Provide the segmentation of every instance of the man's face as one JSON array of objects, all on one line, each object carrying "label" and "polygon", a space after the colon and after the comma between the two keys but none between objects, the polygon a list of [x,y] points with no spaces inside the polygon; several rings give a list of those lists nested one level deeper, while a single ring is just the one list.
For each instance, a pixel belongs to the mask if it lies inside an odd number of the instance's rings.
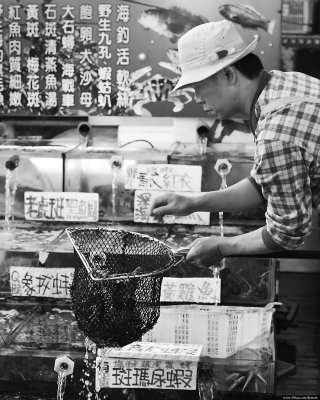
[{"label": "man's face", "polygon": [[234,93],[234,89],[224,75],[224,71],[220,71],[220,72],[199,82],[191,84],[195,91],[195,99],[197,103],[202,105],[205,112],[210,116],[220,119],[229,119],[238,112],[234,109],[235,105],[233,93]]}]

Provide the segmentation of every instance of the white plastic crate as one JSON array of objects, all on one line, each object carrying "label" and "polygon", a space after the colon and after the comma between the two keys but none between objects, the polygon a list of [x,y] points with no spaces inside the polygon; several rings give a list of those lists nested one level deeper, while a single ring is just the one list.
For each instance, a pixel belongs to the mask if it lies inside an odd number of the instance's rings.
[{"label": "white plastic crate", "polygon": [[154,327],[142,337],[142,341],[153,342],[159,342],[181,344],[203,344],[203,353],[201,354],[216,358],[226,358],[231,356],[247,344],[250,343],[262,335],[271,331],[272,318],[274,310],[271,303],[263,308],[259,307],[215,306],[186,305],[170,306],[163,306],[158,321]]},{"label": "white plastic crate", "polygon": [[282,7],[282,33],[312,33],[313,23],[314,4],[314,0],[283,0]]}]

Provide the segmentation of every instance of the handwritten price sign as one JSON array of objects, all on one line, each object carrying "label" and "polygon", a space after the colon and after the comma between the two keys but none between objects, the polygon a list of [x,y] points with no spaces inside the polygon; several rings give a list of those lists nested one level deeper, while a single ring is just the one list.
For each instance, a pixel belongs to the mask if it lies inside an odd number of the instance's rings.
[{"label": "handwritten price sign", "polygon": [[[159,221],[150,214],[151,202],[163,192],[158,191],[136,190],[134,200],[134,222],[151,223],[158,223]],[[164,216],[162,222],[165,224],[178,224],[201,225],[209,225],[210,219],[210,212],[196,212],[186,216]],[[188,194],[192,196],[192,193]]]},{"label": "handwritten price sign", "polygon": [[25,192],[24,202],[25,218],[28,220],[63,221],[96,222],[99,218],[99,195],[96,193],[61,192]]},{"label": "handwritten price sign", "polygon": [[163,190],[172,191],[179,191],[184,192],[201,191],[201,185],[202,167],[200,166],[181,165],[169,164],[139,164],[127,167],[125,187],[127,189]]},{"label": "handwritten price sign", "polygon": [[160,301],[165,302],[180,302],[203,303],[220,303],[221,291],[221,282],[219,278],[178,278],[164,277],[161,288],[161,294]]},{"label": "handwritten price sign", "polygon": [[113,349],[107,350],[104,354],[104,348],[98,357],[96,375],[98,387],[129,388],[139,387],[157,389],[171,389],[192,390],[196,390],[197,366],[203,345],[187,344],[157,343],[151,343],[135,342],[120,349]]},{"label": "handwritten price sign", "polygon": [[10,269],[10,284],[12,296],[31,297],[69,298],[70,298],[69,290],[73,280],[74,274],[74,268],[45,268],[12,266]]}]

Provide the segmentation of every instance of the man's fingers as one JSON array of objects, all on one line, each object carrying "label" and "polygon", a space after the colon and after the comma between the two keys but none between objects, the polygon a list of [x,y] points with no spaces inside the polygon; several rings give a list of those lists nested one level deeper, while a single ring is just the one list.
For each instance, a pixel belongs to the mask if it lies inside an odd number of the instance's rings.
[{"label": "man's fingers", "polygon": [[158,208],[154,210],[149,214],[159,222],[163,222],[163,218],[165,214],[166,213],[162,213],[161,208]]},{"label": "man's fingers", "polygon": [[163,196],[160,196],[156,198],[151,202],[150,210],[152,215],[156,210],[155,214],[157,214],[160,208],[160,212],[163,206],[167,205],[168,201],[167,202],[167,197]]},{"label": "man's fingers", "polygon": [[165,206],[159,207],[157,207],[151,210],[151,215],[155,217],[161,217],[165,215],[166,208]]},{"label": "man's fingers", "polygon": [[190,249],[186,257],[186,261],[190,262],[191,264],[195,264],[201,268],[206,268],[221,260],[221,254],[219,250],[218,246],[215,246],[215,241],[211,238],[199,238],[195,240],[189,245]]},{"label": "man's fingers", "polygon": [[163,195],[154,199],[151,203],[150,210],[150,214],[156,217],[163,217],[163,216],[168,214],[169,208],[168,203],[168,199],[167,195]]}]

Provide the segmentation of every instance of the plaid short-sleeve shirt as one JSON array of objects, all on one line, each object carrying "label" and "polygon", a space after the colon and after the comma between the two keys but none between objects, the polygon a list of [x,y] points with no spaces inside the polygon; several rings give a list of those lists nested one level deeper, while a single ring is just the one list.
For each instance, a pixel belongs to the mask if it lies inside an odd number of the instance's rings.
[{"label": "plaid short-sleeve shirt", "polygon": [[[320,80],[311,77],[302,73],[292,72],[270,71],[271,78],[257,100],[255,107],[258,123],[255,131],[256,145],[254,164],[251,172],[251,176],[261,188],[262,194],[267,201],[266,222],[267,231],[277,245],[287,249],[291,249],[302,246],[305,236],[310,234],[312,206],[320,211],[320,104],[308,102],[306,97],[320,97]],[[305,97],[306,101],[283,106],[264,114],[264,107],[273,100],[291,96]]]}]

